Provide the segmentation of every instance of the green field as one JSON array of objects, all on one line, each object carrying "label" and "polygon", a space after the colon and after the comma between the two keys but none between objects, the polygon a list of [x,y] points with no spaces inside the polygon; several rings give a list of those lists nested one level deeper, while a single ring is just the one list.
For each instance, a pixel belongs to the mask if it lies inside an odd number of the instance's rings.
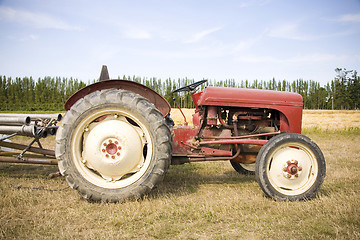
[{"label": "green field", "polygon": [[[237,239],[360,239],[360,133],[358,128],[322,131],[317,128],[305,128],[303,132],[315,141],[323,151],[327,162],[327,175],[320,191],[315,199],[304,202],[279,202],[266,198],[258,185],[254,176],[238,175],[228,162],[212,162],[185,164],[171,167],[164,180],[152,193],[137,201],[130,201],[122,204],[92,203],[82,199],[75,190],[69,189],[63,177],[49,179],[48,174],[58,171],[56,166],[25,165],[0,163],[0,239]],[[50,137],[46,147],[53,147],[54,139]]]}]

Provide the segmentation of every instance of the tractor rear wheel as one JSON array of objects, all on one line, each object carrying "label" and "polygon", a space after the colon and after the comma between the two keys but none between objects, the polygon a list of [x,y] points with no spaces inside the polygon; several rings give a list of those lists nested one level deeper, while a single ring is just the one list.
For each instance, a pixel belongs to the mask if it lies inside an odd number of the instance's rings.
[{"label": "tractor rear wheel", "polygon": [[313,198],[315,196],[324,180],[326,170],[325,159],[319,147],[307,137],[300,134],[292,133],[285,133],[271,138],[260,150],[256,162],[256,178],[260,186],[266,195],[276,200],[285,200],[289,201],[306,200]]},{"label": "tractor rear wheel", "polygon": [[171,134],[163,116],[152,103],[145,98],[130,91],[114,89],[108,89],[94,92],[77,101],[65,115],[62,121],[56,136],[56,155],[60,172],[72,188],[77,190],[81,196],[88,200],[108,202],[121,202],[127,199],[139,198],[150,191],[164,176],[170,164],[171,156]]}]

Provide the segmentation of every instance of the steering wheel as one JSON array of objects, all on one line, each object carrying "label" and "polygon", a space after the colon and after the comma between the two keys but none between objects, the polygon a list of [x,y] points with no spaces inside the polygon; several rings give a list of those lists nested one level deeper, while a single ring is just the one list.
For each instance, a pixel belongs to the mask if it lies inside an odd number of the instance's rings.
[{"label": "steering wheel", "polygon": [[203,80],[196,82],[183,87],[177,89],[173,91],[173,93],[185,91],[192,91],[200,85],[208,81],[206,80]]}]

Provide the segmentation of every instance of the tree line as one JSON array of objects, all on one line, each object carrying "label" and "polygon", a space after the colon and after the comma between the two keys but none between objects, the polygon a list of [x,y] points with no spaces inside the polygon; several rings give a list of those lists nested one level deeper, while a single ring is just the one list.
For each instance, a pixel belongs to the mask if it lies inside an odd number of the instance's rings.
[{"label": "tree line", "polygon": [[[256,80],[252,81],[246,80],[237,81],[234,79],[220,80],[222,81],[210,80],[198,88],[202,89],[208,86],[262,89],[292,92],[298,93],[302,95],[305,109],[359,109],[360,105],[360,79],[355,71],[350,78],[345,74],[339,75],[322,87],[318,81],[298,79],[293,81],[280,80],[272,79],[267,81],[261,80]],[[74,93],[88,84],[80,80],[71,78],[49,77],[40,78],[35,80],[31,77],[13,78],[0,75],[0,111],[37,111],[41,110],[56,111],[63,111],[65,101]],[[137,82],[147,86],[160,94],[170,103],[172,107],[176,107],[176,101],[181,107],[190,108],[194,107],[189,92],[183,92],[172,94],[175,89],[194,83],[193,79],[184,78],[176,80],[169,78],[164,81],[157,78],[144,78],[124,75],[123,77],[117,79],[124,79]]]},{"label": "tree line", "polygon": [[0,76],[0,110],[5,111],[63,111],[65,100],[78,90],[86,86],[84,82],[71,78],[62,78],[58,77],[54,78],[48,77],[40,78],[35,81],[32,77],[14,78],[4,76]]}]

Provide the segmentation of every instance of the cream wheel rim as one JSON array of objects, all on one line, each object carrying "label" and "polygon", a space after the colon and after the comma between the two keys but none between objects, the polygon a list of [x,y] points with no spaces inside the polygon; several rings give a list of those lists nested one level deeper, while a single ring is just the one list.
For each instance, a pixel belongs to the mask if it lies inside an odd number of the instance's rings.
[{"label": "cream wheel rim", "polygon": [[102,109],[85,117],[76,127],[72,136],[71,143],[71,150],[72,158],[76,168],[83,177],[88,181],[97,186],[111,189],[122,188],[132,184],[141,178],[149,167],[153,152],[153,142],[149,131],[137,117],[130,113],[119,109],[110,108],[108,109]]},{"label": "cream wheel rim", "polygon": [[302,194],[311,188],[315,182],[317,177],[318,169],[317,159],[311,150],[303,144],[294,142],[281,145],[274,150],[267,161],[266,172],[270,183],[275,190],[283,194],[292,196]]}]

